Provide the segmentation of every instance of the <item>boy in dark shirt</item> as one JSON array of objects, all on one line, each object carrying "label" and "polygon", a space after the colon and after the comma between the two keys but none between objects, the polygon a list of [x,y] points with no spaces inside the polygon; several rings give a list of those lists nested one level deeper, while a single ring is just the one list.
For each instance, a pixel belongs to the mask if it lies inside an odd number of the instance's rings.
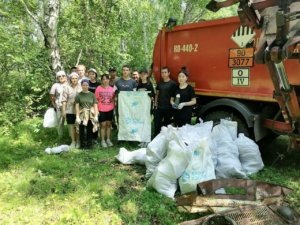
[{"label": "boy in dark shirt", "polygon": [[157,84],[154,105],[155,109],[154,116],[154,135],[156,136],[160,131],[162,126],[166,126],[171,123],[172,113],[173,112],[171,103],[170,102],[171,97],[173,94],[176,88],[176,82],[170,79],[170,72],[168,68],[164,66],[161,70],[161,81]]}]

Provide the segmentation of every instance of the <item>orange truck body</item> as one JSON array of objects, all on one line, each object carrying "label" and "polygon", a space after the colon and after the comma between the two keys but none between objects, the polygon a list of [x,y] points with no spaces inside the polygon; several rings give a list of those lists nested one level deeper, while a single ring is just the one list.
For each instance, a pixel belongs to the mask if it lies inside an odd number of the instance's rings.
[{"label": "orange truck body", "polygon": [[[279,110],[278,105],[273,97],[274,88],[267,67],[263,64],[255,64],[254,59],[255,45],[258,43],[259,31],[254,30],[257,34],[253,37],[252,42],[247,48],[238,46],[231,38],[241,25],[238,17],[231,17],[229,18],[220,19],[209,21],[203,21],[195,23],[175,26],[171,29],[163,28],[159,33],[155,43],[153,55],[153,73],[157,82],[160,78],[160,71],[162,67],[167,66],[171,73],[171,79],[177,81],[177,76],[182,66],[186,66],[190,74],[188,82],[193,86],[198,98],[198,102],[201,107],[198,112],[198,117],[204,117],[210,112],[225,109],[230,112],[235,113],[246,125],[258,141],[267,134],[263,126],[263,119],[267,117],[271,117],[275,114],[261,115],[265,112],[262,108],[267,107],[275,112]],[[300,76],[299,78],[300,65],[298,60],[286,60],[284,63],[290,84],[294,86],[300,85]],[[248,109],[241,109],[245,106]],[[225,98],[227,103],[221,103],[225,101]]]}]

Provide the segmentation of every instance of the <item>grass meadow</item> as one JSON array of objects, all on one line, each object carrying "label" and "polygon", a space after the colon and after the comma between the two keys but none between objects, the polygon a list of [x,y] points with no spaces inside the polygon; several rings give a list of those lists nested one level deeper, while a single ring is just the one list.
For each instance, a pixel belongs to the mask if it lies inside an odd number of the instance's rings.
[{"label": "grass meadow", "polygon": [[[77,150],[55,155],[49,155],[44,152],[45,148],[69,143],[69,139],[65,128],[64,142],[57,140],[56,129],[44,129],[40,117],[18,123],[8,134],[1,134],[0,140],[0,224],[95,224],[104,225],[108,224],[117,225],[160,225],[177,224],[183,221],[198,218],[200,215],[179,212],[174,201],[165,197],[153,190],[146,189],[146,183],[144,176],[146,170],[144,166],[136,165],[123,165],[117,162],[114,157],[118,153],[120,146],[133,150],[137,149],[137,143],[127,142],[116,143],[116,131],[113,130],[115,147],[104,149],[99,147],[87,151]],[[300,193],[299,152],[286,152],[288,140],[282,136],[263,146],[261,150],[266,168],[251,178],[287,186],[295,190],[286,198],[287,202],[294,208],[299,211],[300,207]]]}]

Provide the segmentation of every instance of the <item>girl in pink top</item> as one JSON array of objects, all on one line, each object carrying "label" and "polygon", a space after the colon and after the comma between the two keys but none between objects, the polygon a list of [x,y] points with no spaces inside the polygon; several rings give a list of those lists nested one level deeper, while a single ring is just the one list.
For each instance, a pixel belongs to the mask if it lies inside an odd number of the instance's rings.
[{"label": "girl in pink top", "polygon": [[113,146],[113,145],[110,139],[111,133],[111,124],[113,117],[114,110],[115,104],[114,97],[115,99],[115,92],[114,88],[109,85],[109,75],[105,74],[101,76],[101,86],[96,87],[95,95],[97,99],[98,103],[99,117],[99,121],[101,126],[100,128],[101,142],[101,146],[105,148],[109,146],[109,147]]}]

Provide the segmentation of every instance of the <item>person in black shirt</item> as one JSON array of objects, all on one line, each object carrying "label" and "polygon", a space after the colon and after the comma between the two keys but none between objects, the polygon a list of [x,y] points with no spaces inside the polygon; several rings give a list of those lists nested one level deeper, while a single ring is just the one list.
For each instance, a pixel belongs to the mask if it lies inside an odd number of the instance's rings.
[{"label": "person in black shirt", "polygon": [[188,78],[189,74],[185,67],[182,67],[182,68],[178,75],[178,79],[179,85],[178,85],[176,90],[174,91],[170,102],[174,111],[174,124],[180,127],[186,124],[191,124],[192,110],[192,106],[196,104],[196,99],[194,90],[192,86],[187,83]]},{"label": "person in black shirt", "polygon": [[[154,90],[153,85],[150,80],[148,72],[146,69],[142,69],[139,73],[139,80],[137,88],[137,91],[147,91],[150,98],[151,99],[150,114],[152,114],[153,110],[153,105],[155,94]],[[138,146],[143,147],[147,147],[147,143],[143,142]]]},{"label": "person in black shirt", "polygon": [[156,136],[160,131],[162,126],[166,126],[170,124],[171,123],[172,113],[172,106],[170,102],[170,99],[174,92],[176,88],[176,82],[170,79],[170,72],[168,68],[164,66],[161,70],[161,81],[157,83],[154,105],[155,110],[154,113],[154,135]]},{"label": "person in black shirt", "polygon": [[[153,85],[150,80],[148,72],[146,69],[142,69],[139,73],[140,74],[139,81],[137,88],[138,91],[147,91],[149,92],[149,96],[151,99],[152,104],[154,101],[155,94],[154,90]],[[152,107],[151,108],[152,110]]]},{"label": "person in black shirt", "polygon": [[[96,70],[94,68],[90,68],[88,71],[89,85],[89,86],[88,90],[93,93],[95,94],[95,92],[96,88],[101,84],[97,81],[97,75],[98,75]],[[93,132],[93,143],[96,144],[97,144],[98,133],[98,129],[97,131]]]},{"label": "person in black shirt", "polygon": [[97,81],[97,75],[98,75],[96,70],[92,68],[88,70],[89,86],[89,91],[93,93],[95,93],[96,88],[101,84]]}]

